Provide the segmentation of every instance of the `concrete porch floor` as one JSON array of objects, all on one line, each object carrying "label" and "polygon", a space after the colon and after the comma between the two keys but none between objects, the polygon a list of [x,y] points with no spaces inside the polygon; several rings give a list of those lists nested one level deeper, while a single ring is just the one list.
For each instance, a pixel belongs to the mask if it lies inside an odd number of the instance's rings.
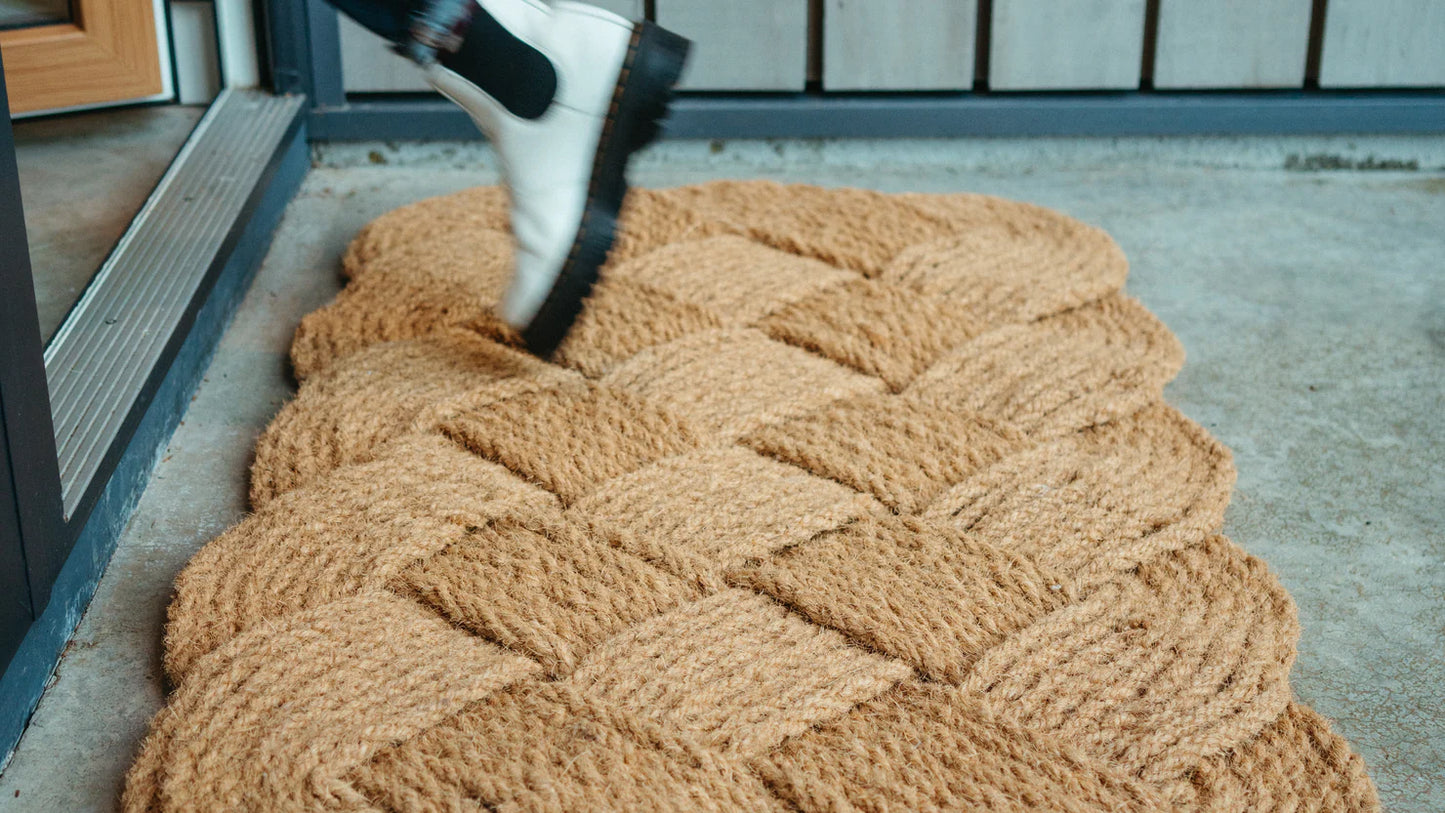
[{"label": "concrete porch floor", "polygon": [[125,231],[204,113],[204,106],[165,105],[100,111],[16,122],[14,126],[17,158],[41,333],[48,342]]},{"label": "concrete porch floor", "polygon": [[[1239,478],[1225,532],[1274,569],[1299,606],[1303,635],[1293,681],[1299,695],[1335,722],[1368,762],[1388,811],[1445,810],[1445,522],[1445,139],[1400,139],[664,144],[640,159],[634,181],[662,187],[729,176],[869,187],[890,191],[980,191],[1050,206],[1109,230],[1133,262],[1128,287],[1184,341],[1190,359],[1168,392],[1171,401],[1234,449]],[[276,234],[269,256],[152,481],[63,663],[0,784],[0,810],[111,810],[147,720],[162,705],[161,631],[172,580],[195,550],[244,515],[246,466],[255,436],[293,391],[285,355],[296,321],[336,293],[338,255],[367,220],[408,201],[496,180],[488,152],[464,145],[394,146],[373,144],[326,148]]]}]

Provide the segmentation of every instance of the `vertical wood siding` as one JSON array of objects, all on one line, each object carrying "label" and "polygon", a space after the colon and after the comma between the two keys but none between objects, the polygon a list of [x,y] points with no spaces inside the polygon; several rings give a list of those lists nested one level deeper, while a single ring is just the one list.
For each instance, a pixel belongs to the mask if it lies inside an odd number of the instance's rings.
[{"label": "vertical wood siding", "polygon": [[1161,0],[1153,85],[1159,89],[1244,88],[1298,88],[1304,83],[1313,0]]},{"label": "vertical wood siding", "polygon": [[993,7],[989,76],[990,87],[997,90],[1131,89],[1139,86],[1144,32],[1145,0],[994,0]]},{"label": "vertical wood siding", "polygon": [[592,0],[593,4],[632,20],[639,20],[644,17],[645,5],[643,0]]},{"label": "vertical wood siding", "polygon": [[1445,86],[1445,0],[1330,0],[1326,17],[1320,80],[1323,87],[1350,87]]},{"label": "vertical wood siding", "polygon": [[826,0],[823,18],[823,88],[829,90],[967,90],[973,85],[978,13],[978,0],[914,0],[904,3],[894,0]]},{"label": "vertical wood siding", "polygon": [[655,13],[659,24],[694,40],[692,57],[681,86],[688,89],[723,90],[803,90],[806,81],[808,29],[808,0],[657,0]]},{"label": "vertical wood siding", "polygon": [[[967,91],[973,88],[978,44],[986,41],[990,89],[1004,91],[1127,90],[1139,87],[1145,37],[1146,0],[992,0],[990,31],[977,32],[980,0],[654,0],[656,21],[695,40],[694,56],[683,82],[684,89],[730,91],[800,91],[809,79],[821,79],[824,91]],[[1314,0],[1159,0],[1152,79],[1158,90],[1292,88],[1304,86]],[[1327,88],[1445,87],[1445,0],[1329,0],[1320,48],[1320,84]],[[343,16],[340,32],[345,88],[353,92],[427,90],[417,68],[391,53],[384,42]],[[645,0],[595,0],[596,4],[633,20],[645,16]]]},{"label": "vertical wood siding", "polygon": [[412,62],[392,51],[387,41],[341,14],[339,18],[343,84],[347,91],[360,92],[396,92],[430,90],[419,68]]}]

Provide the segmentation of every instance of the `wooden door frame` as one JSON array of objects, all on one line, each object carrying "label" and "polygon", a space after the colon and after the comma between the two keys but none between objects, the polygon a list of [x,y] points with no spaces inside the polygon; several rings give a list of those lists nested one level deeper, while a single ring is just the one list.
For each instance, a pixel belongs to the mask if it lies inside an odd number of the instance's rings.
[{"label": "wooden door frame", "polygon": [[152,0],[72,0],[73,22],[0,32],[0,48],[4,54],[11,115],[156,96],[166,89],[157,34],[156,8]]}]

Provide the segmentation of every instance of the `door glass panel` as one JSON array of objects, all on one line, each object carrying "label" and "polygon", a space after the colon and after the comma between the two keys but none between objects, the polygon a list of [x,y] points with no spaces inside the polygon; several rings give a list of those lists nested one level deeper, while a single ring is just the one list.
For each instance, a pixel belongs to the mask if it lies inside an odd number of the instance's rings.
[{"label": "door glass panel", "polygon": [[0,0],[0,30],[69,22],[72,17],[69,0]]},{"label": "door glass panel", "polygon": [[204,112],[205,107],[170,105],[88,113],[14,122],[14,136],[40,326],[44,340],[48,342],[128,226]]}]

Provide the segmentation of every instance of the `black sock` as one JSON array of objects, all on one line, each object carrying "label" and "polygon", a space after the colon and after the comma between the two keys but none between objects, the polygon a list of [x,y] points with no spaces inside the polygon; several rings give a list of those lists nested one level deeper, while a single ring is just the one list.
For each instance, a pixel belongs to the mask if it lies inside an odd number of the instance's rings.
[{"label": "black sock", "polygon": [[439,54],[439,63],[475,84],[498,101],[512,114],[524,119],[536,119],[543,115],[552,103],[558,84],[556,71],[550,60],[535,48],[519,39],[499,23],[483,7],[478,6],[456,52]]}]

